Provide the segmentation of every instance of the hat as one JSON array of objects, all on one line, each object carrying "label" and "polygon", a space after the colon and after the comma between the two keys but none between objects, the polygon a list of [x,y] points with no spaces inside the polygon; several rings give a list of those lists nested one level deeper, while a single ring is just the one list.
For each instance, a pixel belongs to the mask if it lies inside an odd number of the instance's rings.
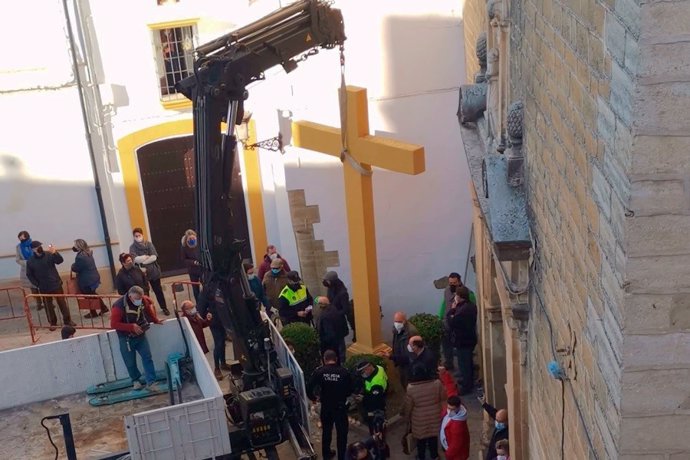
[{"label": "hat", "polygon": [[287,278],[292,281],[296,281],[294,282],[300,281],[300,277],[298,272],[293,270],[287,273]]},{"label": "hat", "polygon": [[323,279],[326,281],[333,281],[338,280],[338,274],[334,271],[328,271],[325,275]]},{"label": "hat", "polygon": [[282,259],[278,258],[277,258],[273,260],[272,259],[270,266],[272,268],[281,268],[283,267],[283,263]]},{"label": "hat", "polygon": [[40,241],[39,241],[32,241],[31,246],[32,250],[33,248],[37,248],[43,245],[42,244]]},{"label": "hat", "polygon": [[371,361],[365,360],[358,363],[356,368],[357,372],[361,372],[365,369],[370,365],[372,365]]}]

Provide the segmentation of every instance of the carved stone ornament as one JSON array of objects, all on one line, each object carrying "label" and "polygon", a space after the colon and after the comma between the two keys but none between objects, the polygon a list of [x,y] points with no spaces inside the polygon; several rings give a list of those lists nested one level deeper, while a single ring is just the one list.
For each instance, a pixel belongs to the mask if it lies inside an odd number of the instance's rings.
[{"label": "carved stone ornament", "polygon": [[498,70],[499,52],[497,48],[492,48],[487,55],[487,61],[486,76],[490,78],[491,77],[498,75]]},{"label": "carved stone ornament", "polygon": [[458,117],[461,124],[464,124],[470,122],[476,122],[483,114],[486,109],[486,105],[487,87],[486,83],[477,83],[479,84],[465,85],[460,86],[460,97],[458,113]]},{"label": "carved stone ornament", "polygon": [[510,146],[505,152],[508,166],[507,173],[507,180],[510,185],[514,187],[521,185],[524,181],[524,177],[523,168],[524,158],[522,150],[523,136],[523,113],[524,105],[522,101],[516,101],[511,104],[508,109],[506,124],[506,129],[510,142]]},{"label": "carved stone ornament", "polygon": [[485,75],[487,68],[487,37],[486,32],[479,33],[476,43],[476,56],[480,67],[480,71],[475,75],[475,83],[480,83],[486,80]]},{"label": "carved stone ornament", "polygon": [[489,20],[491,20],[495,18],[496,17],[501,0],[489,0],[487,3],[487,12]]}]

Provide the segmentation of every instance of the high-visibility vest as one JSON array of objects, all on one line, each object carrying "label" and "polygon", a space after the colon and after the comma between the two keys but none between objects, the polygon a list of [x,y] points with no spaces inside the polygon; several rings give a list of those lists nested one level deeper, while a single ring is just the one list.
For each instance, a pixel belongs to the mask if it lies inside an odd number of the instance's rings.
[{"label": "high-visibility vest", "polygon": [[288,301],[290,306],[294,306],[302,302],[307,299],[307,288],[302,283],[297,291],[294,291],[287,285],[284,287],[279,296],[284,298]]},{"label": "high-visibility vest", "polygon": [[377,371],[373,377],[373,378],[365,380],[365,393],[370,393],[372,388],[377,385],[383,387],[381,388],[385,391],[387,387],[387,376],[382,366],[377,365]]}]

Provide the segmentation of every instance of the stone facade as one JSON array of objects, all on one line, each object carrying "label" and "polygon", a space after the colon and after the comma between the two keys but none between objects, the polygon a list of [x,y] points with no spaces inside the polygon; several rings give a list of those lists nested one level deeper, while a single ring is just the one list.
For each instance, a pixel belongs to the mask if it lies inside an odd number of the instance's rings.
[{"label": "stone facade", "polygon": [[[552,458],[564,449],[567,458],[598,458],[663,459],[690,458],[690,442],[684,432],[690,419],[690,301],[686,300],[690,282],[690,264],[686,262],[690,241],[682,236],[690,220],[689,176],[690,108],[690,1],[644,2],[633,0],[586,0],[567,2],[554,0],[490,1],[466,1],[464,12],[466,43],[474,43],[478,34],[491,28],[490,14],[503,8],[509,34],[509,52],[500,54],[498,80],[509,79],[509,94],[500,96],[500,104],[524,101],[524,181],[532,240],[528,320],[503,329],[504,335],[494,340],[490,327],[482,326],[484,363],[506,365],[505,381],[485,375],[488,396],[497,394],[507,382],[507,398],[494,396],[521,419],[511,421],[511,442],[518,444],[518,458]],[[505,295],[497,261],[491,253],[478,253],[478,287],[481,292],[483,324],[509,321],[519,300]],[[484,222],[483,207],[477,204],[475,226],[478,248],[483,247],[480,238],[492,238]],[[548,362],[558,361],[567,375],[563,385],[547,373]],[[479,68],[473,54],[467,53],[468,79]],[[470,163],[473,155],[469,132],[463,129],[463,139]],[[524,351],[508,346],[525,330]],[[486,143],[484,154],[496,154],[496,144]],[[497,317],[496,289],[504,312]],[[502,134],[488,128],[487,139]],[[565,413],[564,437],[559,423]],[[493,109],[489,99],[487,113]]]}]

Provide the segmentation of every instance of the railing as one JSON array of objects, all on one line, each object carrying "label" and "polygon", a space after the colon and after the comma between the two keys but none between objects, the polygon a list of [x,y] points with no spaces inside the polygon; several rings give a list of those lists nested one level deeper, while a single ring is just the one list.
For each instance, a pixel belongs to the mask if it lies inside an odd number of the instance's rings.
[{"label": "railing", "polygon": [[195,286],[201,288],[201,282],[181,281],[177,281],[170,284],[173,295],[173,300],[174,308],[179,311],[180,303],[190,299],[195,305],[197,303],[193,291]]},{"label": "railing", "polygon": [[[71,320],[74,324],[75,329],[88,329],[107,330],[111,329],[109,320],[104,315],[88,318],[83,317],[80,312],[92,310],[101,312],[101,301],[110,310],[112,310],[112,304],[123,296],[117,295],[95,295],[73,294],[29,294],[24,297],[24,309],[32,339],[32,343],[36,343],[40,338],[36,332],[40,329],[47,329],[52,331],[64,325],[64,316],[60,306],[61,300],[65,304]],[[43,305],[43,309],[32,312],[30,305],[32,299],[41,300]],[[53,311],[58,321],[55,325],[51,324],[47,316],[49,309],[48,305],[52,305]]]},{"label": "railing", "polygon": [[14,287],[0,288],[0,320],[7,320],[24,318],[26,315],[23,305],[26,292],[22,287],[16,286]]}]

